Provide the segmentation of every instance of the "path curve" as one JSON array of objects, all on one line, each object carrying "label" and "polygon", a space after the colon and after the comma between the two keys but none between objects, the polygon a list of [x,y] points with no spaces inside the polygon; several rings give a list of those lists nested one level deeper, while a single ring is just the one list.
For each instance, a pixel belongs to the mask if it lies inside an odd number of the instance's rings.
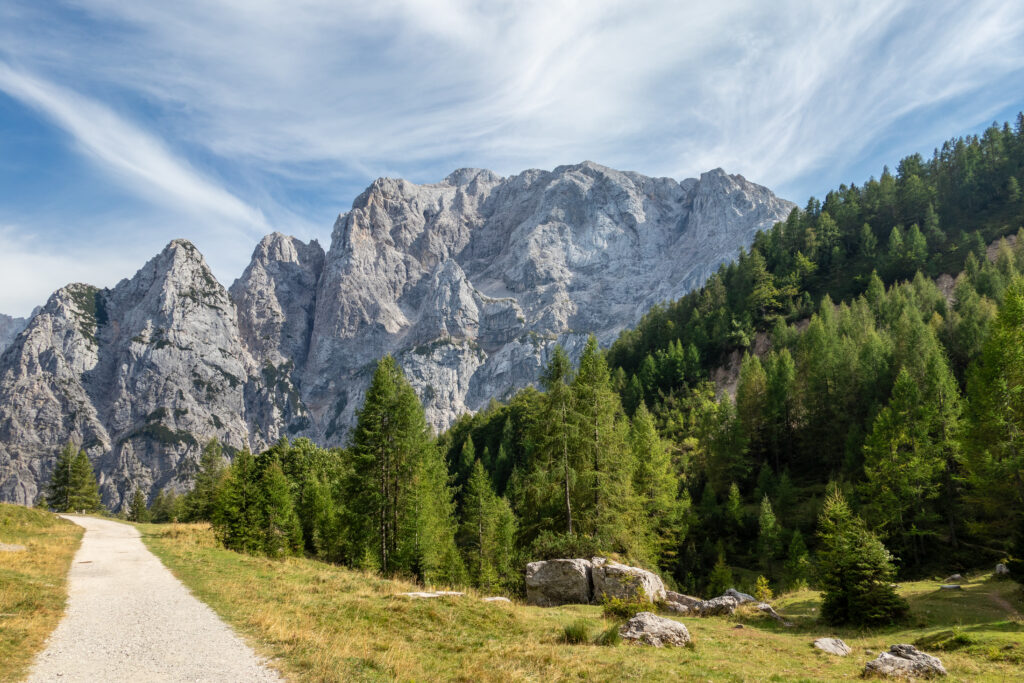
[{"label": "path curve", "polygon": [[66,613],[34,664],[27,681],[280,681],[279,675],[262,664],[256,654],[207,606],[194,597],[144,545],[136,527],[108,520],[67,515],[63,517],[87,529],[69,574],[69,595]]}]

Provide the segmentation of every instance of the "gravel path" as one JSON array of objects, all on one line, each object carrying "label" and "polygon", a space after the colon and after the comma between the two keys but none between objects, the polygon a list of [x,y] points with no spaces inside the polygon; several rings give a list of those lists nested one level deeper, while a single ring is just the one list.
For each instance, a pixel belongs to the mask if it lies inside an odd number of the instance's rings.
[{"label": "gravel path", "polygon": [[65,516],[86,529],[82,543],[74,559],[69,576],[69,597],[66,614],[34,663],[28,681],[281,681],[207,606],[195,598],[142,543],[139,532],[129,525],[87,517]]}]

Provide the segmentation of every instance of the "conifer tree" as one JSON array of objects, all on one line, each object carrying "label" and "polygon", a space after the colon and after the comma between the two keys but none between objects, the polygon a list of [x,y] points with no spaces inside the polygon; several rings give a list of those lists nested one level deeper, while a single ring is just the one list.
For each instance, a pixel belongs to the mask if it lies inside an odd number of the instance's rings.
[{"label": "conifer tree", "polygon": [[96,478],[90,461],[84,450],[79,450],[72,463],[68,497],[69,505],[69,511],[97,512],[103,509]]},{"label": "conifer tree", "polygon": [[460,534],[470,578],[476,586],[486,589],[492,589],[509,583],[513,572],[512,561],[514,550],[515,521],[508,503],[494,493],[488,476],[479,459],[475,464],[467,484],[467,489],[463,499],[463,513]]},{"label": "conifer tree", "polygon": [[149,510],[147,509],[145,496],[139,488],[135,488],[130,504],[128,517],[130,521],[137,522],[146,522],[150,520]]},{"label": "conifer tree", "polygon": [[194,521],[211,521],[216,513],[216,508],[227,474],[227,470],[222,445],[215,437],[205,445],[200,456],[200,469],[195,478],[194,488],[186,495],[185,504],[185,513],[188,519]]},{"label": "conifer tree", "polygon": [[264,528],[262,490],[259,473],[255,459],[248,449],[244,449],[237,454],[219,488],[217,498],[211,505],[211,523],[215,534],[222,544],[229,549],[255,554],[260,553],[264,546]]},{"label": "conifer tree", "polygon": [[802,536],[799,530],[795,530],[790,541],[784,570],[785,570],[787,584],[790,590],[798,590],[807,586],[812,570],[811,560]]},{"label": "conifer tree", "polygon": [[573,419],[574,407],[574,396],[567,382],[571,379],[571,364],[562,346],[557,346],[541,380],[545,393],[542,398],[540,416],[536,424],[534,466],[529,475],[531,482],[529,486],[538,505],[532,506],[537,513],[546,509],[559,518],[566,534],[574,534],[573,495],[581,465],[579,461],[578,448],[577,422]]},{"label": "conifer tree", "polygon": [[818,521],[819,550],[817,556],[817,573],[819,586],[824,592],[821,614],[825,621],[833,625],[848,624],[862,626],[879,626],[893,623],[904,618],[909,610],[908,605],[892,588],[891,581],[895,574],[891,555],[874,534],[869,531],[862,520],[854,514],[838,489],[833,489],[828,496]]},{"label": "conifer tree", "polygon": [[73,465],[77,450],[70,441],[62,448],[55,465],[47,491],[46,500],[48,507],[58,512],[71,512],[71,482]]},{"label": "conifer tree", "polygon": [[766,494],[762,499],[758,521],[759,526],[758,545],[758,552],[761,565],[770,576],[774,576],[774,559],[781,554],[782,546],[781,535],[782,531],[774,512],[769,498]]},{"label": "conifer tree", "polygon": [[260,481],[260,496],[261,548],[262,552],[271,557],[293,554],[301,550],[303,543],[301,527],[295,511],[290,489],[290,484],[279,463],[275,459],[263,469]]},{"label": "conifer tree", "polygon": [[649,539],[646,544],[656,558],[662,558],[664,562],[670,561],[674,555],[673,550],[679,547],[685,535],[685,523],[686,505],[678,495],[679,484],[669,454],[657,432],[652,416],[645,406],[641,405],[634,416],[630,432],[630,443],[636,463],[634,479],[635,490],[640,499],[646,535]]}]

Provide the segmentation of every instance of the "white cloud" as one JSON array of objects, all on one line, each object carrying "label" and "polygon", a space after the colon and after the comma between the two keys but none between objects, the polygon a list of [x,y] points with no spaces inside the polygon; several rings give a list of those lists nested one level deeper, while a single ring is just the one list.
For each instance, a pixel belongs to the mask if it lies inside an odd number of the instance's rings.
[{"label": "white cloud", "polygon": [[[649,0],[382,0],[372,4],[325,0],[184,0],[169,4],[127,0],[66,0],[62,4],[12,0],[0,6],[0,66],[0,88],[37,109],[70,133],[83,151],[167,216],[189,216],[189,229],[207,236],[216,253],[205,252],[222,274],[248,256],[256,233],[271,229],[326,236],[332,212],[346,208],[353,191],[377,175],[402,175],[418,181],[436,181],[457,165],[485,166],[504,174],[589,159],[621,168],[680,178],[719,166],[782,190],[798,202],[841,181],[862,181],[861,159],[884,140],[890,162],[980,124],[1021,99],[1024,85],[1024,4],[997,0],[916,2],[855,0],[828,2],[729,0],[677,3]],[[180,235],[174,220],[164,219],[148,229],[164,241]]]}]

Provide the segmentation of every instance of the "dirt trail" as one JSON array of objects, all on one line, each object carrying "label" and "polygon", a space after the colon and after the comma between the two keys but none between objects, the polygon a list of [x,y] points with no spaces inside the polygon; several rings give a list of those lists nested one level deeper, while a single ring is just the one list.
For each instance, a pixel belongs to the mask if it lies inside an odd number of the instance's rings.
[{"label": "dirt trail", "polygon": [[80,548],[75,556],[69,576],[69,596],[66,614],[35,662],[27,681],[280,681],[279,675],[262,664],[258,657],[209,608],[194,597],[142,543],[139,532],[129,525],[87,517],[65,516],[86,529]]}]

